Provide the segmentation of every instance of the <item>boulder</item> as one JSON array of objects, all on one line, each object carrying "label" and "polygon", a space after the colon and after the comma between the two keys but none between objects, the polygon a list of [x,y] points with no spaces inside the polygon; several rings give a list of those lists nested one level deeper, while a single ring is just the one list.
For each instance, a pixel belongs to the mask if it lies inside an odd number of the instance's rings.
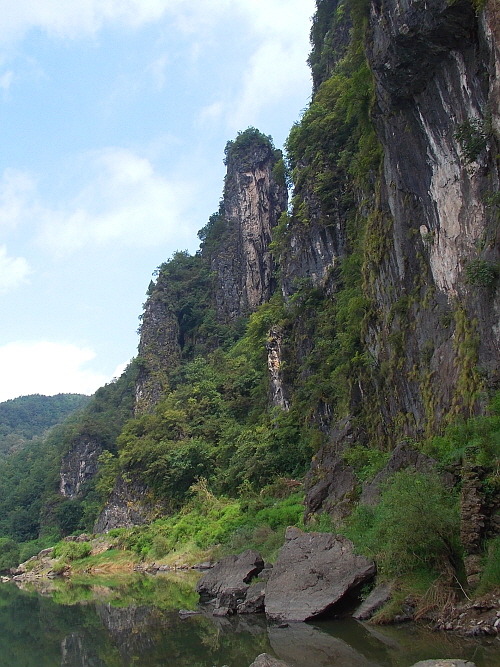
[{"label": "boulder", "polygon": [[246,592],[245,600],[237,606],[236,610],[238,614],[246,614],[264,612],[265,590],[265,582],[260,582],[251,584]]},{"label": "boulder", "polygon": [[362,621],[370,619],[391,597],[392,591],[392,584],[386,582],[375,587],[359,607],[354,612],[353,617],[358,620]]},{"label": "boulder", "polygon": [[259,655],[256,659],[249,667],[288,667],[287,663],[276,659],[266,653],[264,653]]},{"label": "boulder", "polygon": [[216,609],[221,610],[225,607],[228,611],[235,611],[237,607],[245,598],[251,579],[259,574],[264,567],[264,561],[258,552],[254,550],[247,550],[241,554],[228,556],[217,563],[199,580],[196,589],[200,596],[201,601],[205,602],[216,599]]},{"label": "boulder", "polygon": [[475,664],[469,661],[465,661],[460,659],[439,659],[437,660],[426,660],[417,662],[411,667],[476,667]]},{"label": "boulder", "polygon": [[352,542],[343,536],[318,532],[305,533],[297,528],[287,528],[285,543],[281,549],[266,586],[265,610],[269,619],[280,621],[304,621],[315,617],[328,611],[348,593],[374,577],[376,570],[375,563],[367,558],[355,554]]}]

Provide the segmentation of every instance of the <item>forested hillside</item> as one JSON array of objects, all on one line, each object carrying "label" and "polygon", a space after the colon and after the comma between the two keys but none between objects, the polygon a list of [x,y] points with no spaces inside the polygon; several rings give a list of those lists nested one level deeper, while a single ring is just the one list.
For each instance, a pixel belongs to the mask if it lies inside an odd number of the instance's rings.
[{"label": "forested hillside", "polygon": [[82,407],[88,402],[89,397],[77,394],[61,394],[54,396],[47,396],[37,395],[23,396],[15,399],[0,403],[0,457],[19,450],[31,440],[42,435],[51,427],[63,421],[68,415]]},{"label": "forested hillside", "polygon": [[[44,459],[27,449],[0,469],[2,534],[21,541],[85,530],[108,531],[141,558],[163,558],[176,549],[236,548],[259,543],[276,550],[287,524],[334,529],[349,535],[360,550],[376,559],[381,577],[418,578],[417,586],[489,588],[498,584],[500,455],[499,340],[499,89],[494,75],[499,66],[499,24],[494,2],[431,0],[424,5],[383,0],[318,0],[311,30],[312,101],[290,132],[283,155],[271,138],[253,127],[240,132],[225,148],[226,176],[220,206],[200,232],[198,253],[177,252],[156,270],[142,312],[138,356],[118,381],[101,389],[79,418],[69,421],[44,442]],[[23,466],[26,492],[7,489]]]}]

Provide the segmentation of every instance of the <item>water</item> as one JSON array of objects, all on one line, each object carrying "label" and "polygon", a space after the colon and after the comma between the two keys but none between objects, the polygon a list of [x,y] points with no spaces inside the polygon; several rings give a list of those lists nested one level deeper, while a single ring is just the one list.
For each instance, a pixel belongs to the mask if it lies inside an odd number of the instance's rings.
[{"label": "water", "polygon": [[446,634],[430,632],[413,626],[374,628],[351,620],[324,621],[312,624],[296,623],[284,628],[268,625],[262,616],[215,618],[210,615],[181,616],[178,609],[195,609],[197,602],[192,577],[148,576],[84,580],[73,582],[45,582],[40,590],[20,590],[12,583],[0,585],[0,667],[164,667],[248,667],[258,654],[267,652],[285,661],[292,667],[406,667],[424,658],[457,657],[474,661],[478,667],[494,667],[500,664],[500,642],[496,638],[481,641],[460,639]]}]

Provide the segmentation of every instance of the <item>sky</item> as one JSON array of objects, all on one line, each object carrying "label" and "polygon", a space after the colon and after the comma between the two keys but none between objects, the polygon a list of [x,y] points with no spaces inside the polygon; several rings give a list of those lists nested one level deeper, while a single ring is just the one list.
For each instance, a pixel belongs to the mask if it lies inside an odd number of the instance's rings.
[{"label": "sky", "polygon": [[223,188],[225,143],[250,125],[271,136],[279,149],[310,99],[311,83],[308,65],[310,19],[315,11],[313,0],[35,0],[0,0],[0,277],[0,401],[35,393],[50,395],[66,392],[89,394],[119,375],[137,351],[139,318],[153,271],[177,250],[197,251],[197,232],[218,207]]}]

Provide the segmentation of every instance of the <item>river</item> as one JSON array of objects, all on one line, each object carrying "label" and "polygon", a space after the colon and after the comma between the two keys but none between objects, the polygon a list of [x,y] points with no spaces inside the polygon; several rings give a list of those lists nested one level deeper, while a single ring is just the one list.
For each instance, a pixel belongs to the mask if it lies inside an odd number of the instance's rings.
[{"label": "river", "polygon": [[267,624],[262,616],[243,616],[228,618],[214,618],[210,614],[182,615],[178,610],[196,610],[197,602],[193,579],[188,576],[138,576],[45,582],[37,589],[19,589],[14,583],[0,584],[0,667],[164,667],[248,667],[258,654],[267,652],[285,661],[292,667],[405,667],[427,658],[454,657],[474,661],[478,667],[494,667],[500,665],[500,641],[495,638],[484,640],[467,640],[409,625],[402,627],[373,627],[350,620],[332,620],[313,623],[294,623],[285,628]]}]

